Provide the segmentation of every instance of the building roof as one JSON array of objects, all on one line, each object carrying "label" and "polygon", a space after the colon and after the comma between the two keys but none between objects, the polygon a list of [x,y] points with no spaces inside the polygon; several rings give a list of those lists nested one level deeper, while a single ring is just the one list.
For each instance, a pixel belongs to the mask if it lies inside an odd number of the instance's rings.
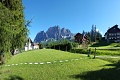
[{"label": "building roof", "polygon": [[31,39],[29,38],[28,37],[28,42],[33,43]]},{"label": "building roof", "polygon": [[120,33],[120,28],[118,28],[118,25],[114,25],[113,27],[109,28],[105,34],[106,35],[108,33]]},{"label": "building roof", "polygon": [[78,33],[73,37],[82,36],[82,34],[80,33]]}]

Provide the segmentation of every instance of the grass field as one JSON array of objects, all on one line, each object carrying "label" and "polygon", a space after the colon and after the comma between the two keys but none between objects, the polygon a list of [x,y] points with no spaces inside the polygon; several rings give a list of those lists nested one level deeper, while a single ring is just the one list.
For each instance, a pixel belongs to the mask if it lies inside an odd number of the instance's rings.
[{"label": "grass field", "polygon": [[120,80],[119,73],[120,75],[120,69],[114,64],[105,60],[97,59],[89,59],[86,54],[86,56],[79,54],[77,54],[61,51],[49,49],[41,49],[43,50],[39,50],[24,52],[14,56],[9,62],[2,66],[2,67],[0,70],[0,80]]},{"label": "grass field", "polygon": [[100,48],[104,49],[105,47],[105,49],[109,48],[107,49],[112,48],[116,48],[120,49],[120,43],[108,43],[105,41],[97,43],[93,43],[93,45],[88,46],[91,48],[97,47],[95,48],[99,48],[102,49]]}]

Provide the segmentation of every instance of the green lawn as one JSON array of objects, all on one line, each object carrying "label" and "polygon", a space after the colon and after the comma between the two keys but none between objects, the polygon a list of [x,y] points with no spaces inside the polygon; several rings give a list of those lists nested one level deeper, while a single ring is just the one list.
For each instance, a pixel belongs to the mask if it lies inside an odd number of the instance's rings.
[{"label": "green lawn", "polygon": [[[2,69],[0,69],[0,80],[117,80],[115,79],[119,80],[120,78],[120,77],[115,75],[116,74],[120,74],[120,71],[117,67],[116,69],[116,65],[115,65],[110,62],[104,60],[98,59],[89,59],[86,54],[86,56],[84,56],[80,54],[76,54],[62,51],[47,49],[43,49],[41,50],[37,50],[25,52],[19,54],[14,56],[9,62],[2,66]],[[111,76],[112,75],[114,76]]]},{"label": "green lawn", "polygon": [[114,48],[120,49],[120,43],[108,43],[105,41],[101,42],[95,43],[92,45],[88,47],[92,48],[105,49],[113,49],[111,48],[116,49]]}]

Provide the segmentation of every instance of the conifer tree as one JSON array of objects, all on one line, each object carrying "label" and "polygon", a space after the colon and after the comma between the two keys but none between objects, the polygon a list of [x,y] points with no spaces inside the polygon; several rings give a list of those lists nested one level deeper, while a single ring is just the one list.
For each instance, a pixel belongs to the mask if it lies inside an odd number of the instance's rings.
[{"label": "conifer tree", "polygon": [[9,39],[11,35],[10,26],[9,25],[11,24],[9,24],[11,21],[9,13],[10,14],[9,8],[8,10],[0,1],[0,52],[4,52],[10,49],[10,44],[11,46],[10,41],[10,39]]},{"label": "conifer tree", "polygon": [[[4,47],[3,48],[7,47],[8,49],[6,50],[10,50],[12,53],[13,54],[15,49],[18,48],[24,47],[23,46],[25,41],[27,37],[28,30],[26,26],[25,25],[24,13],[23,10],[24,8],[22,4],[22,0],[2,0],[2,2],[0,4],[0,13],[1,13],[3,14],[0,14],[0,18],[2,16],[3,19],[0,20],[0,23],[2,23],[2,26],[0,26],[1,32],[0,32],[2,36],[0,39],[0,40],[4,41],[3,42],[3,44],[1,44],[2,42],[0,41],[0,44],[6,46]],[[8,46],[4,44],[4,42],[7,44],[9,44],[9,47]],[[2,47],[1,49],[2,51]]]}]

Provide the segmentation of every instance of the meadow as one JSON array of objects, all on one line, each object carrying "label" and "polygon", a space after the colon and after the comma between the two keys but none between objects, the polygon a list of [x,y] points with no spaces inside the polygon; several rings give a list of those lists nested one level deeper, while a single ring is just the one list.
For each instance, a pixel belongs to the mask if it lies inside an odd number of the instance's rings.
[{"label": "meadow", "polygon": [[58,50],[50,49],[40,49],[42,50],[37,50],[24,52],[16,55],[11,58],[10,61],[5,64],[1,66],[0,73],[0,80],[120,80],[119,73],[120,75],[120,71],[119,64],[117,61],[120,59],[115,60],[114,64],[113,62],[106,59],[92,59],[87,57],[87,55],[80,54],[67,52]]}]

